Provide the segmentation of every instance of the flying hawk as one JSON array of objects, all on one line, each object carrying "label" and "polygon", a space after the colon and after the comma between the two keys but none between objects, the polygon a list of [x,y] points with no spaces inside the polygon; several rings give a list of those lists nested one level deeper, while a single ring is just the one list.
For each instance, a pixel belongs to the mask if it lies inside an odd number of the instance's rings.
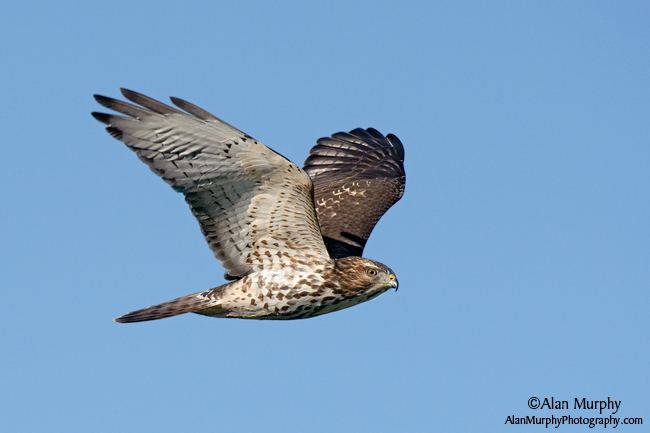
[{"label": "flying hawk", "polygon": [[130,103],[95,94],[97,103],[121,114],[91,113],[95,118],[105,124],[109,133],[126,144],[154,172],[184,196],[215,256],[224,266],[228,283],[123,315],[116,322],[137,322],[163,318],[190,312],[209,316],[257,319],[296,319],[312,317],[349,307],[373,298],[391,288],[398,289],[398,280],[390,268],[378,262],[360,257],[366,242],[377,221],[403,194],[405,182],[403,145],[395,135],[384,136],[375,129],[356,129],[348,133],[340,132],[319,140],[311,150],[303,169],[255,139],[193,104],[172,96],[173,107],[133,91],[121,89],[122,94]]}]

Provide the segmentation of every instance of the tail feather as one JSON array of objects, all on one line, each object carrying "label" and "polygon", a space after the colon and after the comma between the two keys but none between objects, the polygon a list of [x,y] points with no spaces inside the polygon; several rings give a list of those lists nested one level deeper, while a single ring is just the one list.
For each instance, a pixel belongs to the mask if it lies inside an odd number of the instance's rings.
[{"label": "tail feather", "polygon": [[209,295],[210,291],[202,292],[184,296],[170,301],[131,312],[114,319],[116,323],[128,323],[155,320],[169,317],[191,312],[199,312],[213,306],[215,302]]}]

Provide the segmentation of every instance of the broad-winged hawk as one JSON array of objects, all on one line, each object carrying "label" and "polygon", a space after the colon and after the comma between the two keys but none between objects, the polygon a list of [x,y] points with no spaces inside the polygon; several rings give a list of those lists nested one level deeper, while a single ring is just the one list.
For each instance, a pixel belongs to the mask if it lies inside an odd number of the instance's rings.
[{"label": "broad-winged hawk", "polygon": [[98,103],[121,114],[92,113],[96,119],[106,124],[108,133],[126,144],[153,171],[184,196],[198,222],[211,250],[223,265],[228,283],[123,315],[114,320],[121,322],[134,322],[158,319],[189,312],[210,316],[258,319],[295,319],[312,317],[358,304],[399,286],[394,271],[381,263],[360,257],[372,229],[383,213],[403,195],[405,181],[403,146],[397,137],[391,134],[384,136],[375,129],[357,129],[318,140],[302,169],[260,142],[202,109],[184,100],[172,96],[173,107],[133,91],[122,89],[122,94],[130,103],[95,94]]}]

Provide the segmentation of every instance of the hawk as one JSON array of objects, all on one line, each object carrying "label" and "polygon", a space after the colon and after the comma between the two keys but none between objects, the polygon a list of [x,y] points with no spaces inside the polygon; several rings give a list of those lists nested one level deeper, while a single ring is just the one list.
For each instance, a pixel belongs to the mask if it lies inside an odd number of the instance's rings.
[{"label": "hawk", "polygon": [[180,98],[172,97],[173,107],[131,90],[120,89],[127,102],[95,94],[97,103],[120,114],[92,113],[112,136],[125,143],[150,169],[183,195],[198,222],[210,248],[225,270],[226,284],[132,312],[116,318],[117,322],[138,322],[164,318],[190,312],[208,316],[253,319],[297,319],[313,317],[352,306],[371,299],[399,285],[395,274],[387,265],[361,257],[366,241],[377,221],[403,194],[405,182],[403,145],[394,134],[383,135],[374,129],[356,129],[348,133],[340,132],[319,140],[311,150],[303,169],[262,143],[197,106]]}]

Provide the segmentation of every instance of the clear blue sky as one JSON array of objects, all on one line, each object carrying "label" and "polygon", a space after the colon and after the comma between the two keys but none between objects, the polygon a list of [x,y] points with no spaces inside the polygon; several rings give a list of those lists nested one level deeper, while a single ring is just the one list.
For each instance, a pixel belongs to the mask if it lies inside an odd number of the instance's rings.
[{"label": "clear blue sky", "polygon": [[[63,2],[8,2],[0,18],[2,162],[1,244],[2,328],[0,432],[256,431],[275,432],[419,432],[538,431],[536,427],[503,426],[507,415],[551,414],[526,408],[530,395],[622,399],[621,416],[643,416],[650,425],[650,294],[650,5],[642,1],[414,2],[398,6],[387,2],[213,2],[167,5],[156,2]],[[380,221],[365,253],[397,271],[401,289],[354,308],[310,320],[286,322],[223,320],[190,315],[143,324],[118,325],[111,318],[133,309],[222,283],[222,269],[207,247],[181,196],[158,179],[122,144],[110,138],[88,113],[98,108],[91,94],[117,95],[121,85],[161,98],[174,94],[197,103],[300,163],[317,137],[361,126],[398,134],[406,148],[407,189],[405,197]],[[640,433],[648,426],[620,428]]]}]

